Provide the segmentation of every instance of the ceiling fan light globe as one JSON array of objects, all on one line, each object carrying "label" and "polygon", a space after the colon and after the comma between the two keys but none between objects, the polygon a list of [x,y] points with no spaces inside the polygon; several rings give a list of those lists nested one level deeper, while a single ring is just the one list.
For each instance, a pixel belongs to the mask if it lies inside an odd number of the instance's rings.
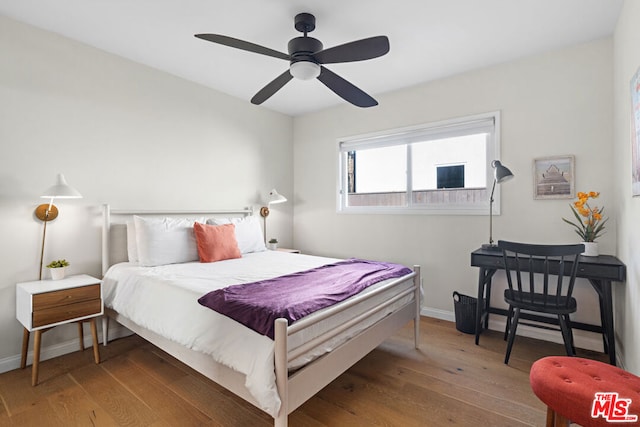
[{"label": "ceiling fan light globe", "polygon": [[306,61],[300,61],[290,64],[290,72],[292,76],[298,79],[303,80],[311,80],[317,78],[320,74],[320,66],[314,62]]}]

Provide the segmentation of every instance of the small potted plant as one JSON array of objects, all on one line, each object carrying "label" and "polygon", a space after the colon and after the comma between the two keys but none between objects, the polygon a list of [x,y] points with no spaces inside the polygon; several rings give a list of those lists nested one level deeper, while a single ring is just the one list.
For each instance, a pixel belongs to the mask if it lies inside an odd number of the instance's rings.
[{"label": "small potted plant", "polygon": [[596,240],[601,234],[604,234],[605,225],[608,219],[604,217],[604,207],[591,207],[588,201],[590,199],[597,199],[601,193],[592,191],[588,193],[582,192],[577,193],[577,200],[570,206],[576,221],[570,221],[564,218],[563,221],[573,226],[575,231],[580,237],[582,242],[585,246],[584,256],[598,256],[599,252]]},{"label": "small potted plant", "polygon": [[56,280],[63,279],[65,276],[66,267],[69,266],[69,262],[64,259],[59,259],[61,260],[56,260],[49,263],[46,267],[50,269],[51,275],[52,280]]},{"label": "small potted plant", "polygon": [[278,245],[278,240],[274,238],[271,238],[268,242],[268,249],[272,250],[276,250]]}]

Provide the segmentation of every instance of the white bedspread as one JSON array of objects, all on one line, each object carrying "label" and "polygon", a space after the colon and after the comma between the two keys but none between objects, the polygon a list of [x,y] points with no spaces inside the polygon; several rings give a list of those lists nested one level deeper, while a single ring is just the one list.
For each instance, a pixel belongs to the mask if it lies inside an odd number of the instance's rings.
[{"label": "white bedspread", "polygon": [[[130,263],[123,263],[112,266],[103,279],[103,295],[105,305],[139,325],[191,349],[211,355],[214,360],[246,375],[246,387],[264,411],[275,417],[280,407],[280,401],[275,383],[274,362],[274,341],[229,318],[199,304],[197,299],[210,291],[231,285],[256,281],[306,270],[337,261],[336,259],[272,251],[245,254],[242,258],[211,263],[198,262],[150,267],[143,267]],[[316,327],[291,337],[289,341],[290,349],[295,348],[314,334],[338,325],[347,318],[348,313],[343,313],[337,317],[325,320]],[[321,348],[290,363],[290,369],[295,369],[336,346],[347,338],[341,337],[329,341]],[[368,326],[363,325],[348,332],[352,335]],[[375,304],[386,297],[382,295],[370,303]],[[386,312],[380,313],[379,318],[392,311],[393,306]],[[370,288],[375,290],[381,283]],[[370,325],[377,319],[371,319]],[[353,309],[363,310],[357,306]]]}]

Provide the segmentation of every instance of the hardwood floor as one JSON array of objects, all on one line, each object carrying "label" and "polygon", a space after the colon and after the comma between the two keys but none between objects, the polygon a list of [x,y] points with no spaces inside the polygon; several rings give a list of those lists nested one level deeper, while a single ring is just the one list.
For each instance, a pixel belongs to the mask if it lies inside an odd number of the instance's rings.
[{"label": "hardwood floor", "polygon": [[[500,333],[490,331],[483,333],[479,346],[475,346],[473,336],[458,332],[453,323],[424,317],[421,323],[421,350],[413,349],[413,328],[409,324],[289,416],[289,426],[478,426],[544,426],[545,407],[529,389],[528,375],[531,364],[541,356],[564,354],[561,345],[520,337],[516,339],[509,366],[503,364],[505,344]],[[102,364],[94,365],[91,349],[40,362],[40,385],[30,386],[30,368],[0,374],[0,426],[270,426],[273,422],[270,417],[135,335],[115,341],[100,349]],[[579,356],[606,361],[605,354],[577,350]]]}]

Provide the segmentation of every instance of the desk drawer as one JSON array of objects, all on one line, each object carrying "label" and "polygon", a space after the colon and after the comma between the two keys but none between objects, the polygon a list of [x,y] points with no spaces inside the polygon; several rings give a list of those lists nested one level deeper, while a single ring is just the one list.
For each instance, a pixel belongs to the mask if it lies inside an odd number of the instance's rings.
[{"label": "desk drawer", "polygon": [[504,269],[504,264],[503,260],[502,255],[486,255],[471,253],[471,265],[473,266],[486,268],[497,269]]},{"label": "desk drawer", "polygon": [[96,284],[86,286],[36,294],[33,295],[33,312],[49,308],[63,306],[89,300],[100,299],[100,284]]},{"label": "desk drawer", "polygon": [[587,262],[579,262],[578,268],[577,277],[582,277],[596,279],[619,281],[623,281],[625,278],[625,271],[624,267],[614,265],[596,264],[591,264]]},{"label": "desk drawer", "polygon": [[38,327],[77,318],[101,313],[102,304],[100,299],[96,299],[94,300],[84,301],[76,303],[62,305],[45,309],[38,310],[33,312],[33,327]]},{"label": "desk drawer", "polygon": [[[585,257],[581,257],[578,267],[577,277],[600,280],[625,281],[625,267],[623,264],[609,261],[612,257],[606,256],[600,256],[593,261]],[[490,255],[471,253],[471,266],[480,267],[487,269],[491,269],[504,270],[504,262],[501,255]],[[540,272],[544,271],[544,266],[543,259],[536,259],[533,268],[534,272]],[[550,271],[553,275],[558,273],[558,264],[555,262],[550,265]],[[568,261],[565,265],[565,274],[570,274],[572,263]],[[528,265],[524,262],[521,264],[523,271],[529,271]],[[515,266],[515,260],[510,257],[509,262],[512,267]]]}]

